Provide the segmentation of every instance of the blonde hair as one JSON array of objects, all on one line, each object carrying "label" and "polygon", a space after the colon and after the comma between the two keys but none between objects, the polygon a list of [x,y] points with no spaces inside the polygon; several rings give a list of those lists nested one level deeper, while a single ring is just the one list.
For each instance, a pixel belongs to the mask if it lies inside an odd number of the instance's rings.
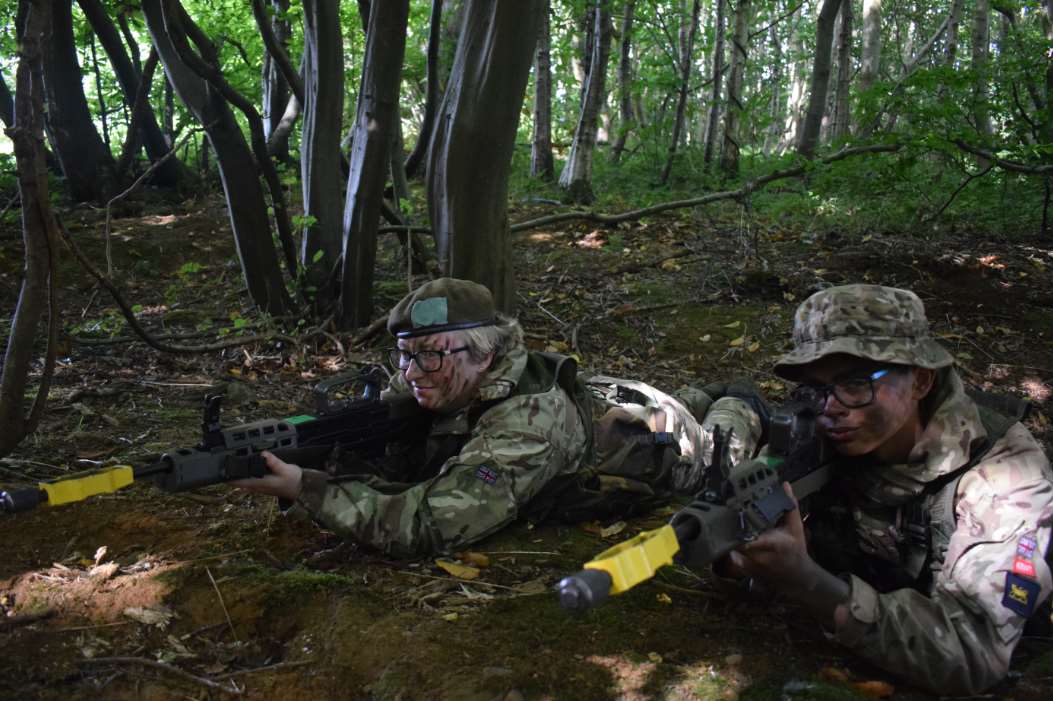
[{"label": "blonde hair", "polygon": [[468,352],[473,361],[482,362],[492,352],[494,365],[508,352],[511,347],[523,343],[523,333],[522,328],[517,320],[506,315],[497,313],[497,323],[493,325],[468,329],[463,331],[464,344],[468,346]]}]

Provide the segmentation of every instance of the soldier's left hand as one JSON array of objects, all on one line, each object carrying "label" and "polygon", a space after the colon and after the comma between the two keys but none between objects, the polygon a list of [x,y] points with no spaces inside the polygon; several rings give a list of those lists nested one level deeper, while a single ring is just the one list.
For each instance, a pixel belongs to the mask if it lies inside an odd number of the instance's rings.
[{"label": "soldier's left hand", "polygon": [[269,452],[265,451],[261,453],[271,474],[258,478],[250,478],[231,481],[230,485],[258,493],[274,496],[291,501],[295,500],[299,496],[302,482],[302,468],[297,465],[284,462]]},{"label": "soldier's left hand", "polygon": [[[730,553],[731,566],[775,586],[782,591],[806,588],[818,567],[808,554],[805,532],[799,509],[795,509],[784,516],[781,522],[774,528],[764,533],[755,540],[745,544]],[[783,488],[796,507],[797,503],[789,483],[784,483]]]}]

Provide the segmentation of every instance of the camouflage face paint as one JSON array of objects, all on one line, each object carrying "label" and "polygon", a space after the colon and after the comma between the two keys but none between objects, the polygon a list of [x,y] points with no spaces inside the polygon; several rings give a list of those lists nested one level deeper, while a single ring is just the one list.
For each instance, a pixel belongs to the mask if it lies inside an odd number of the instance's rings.
[{"label": "camouflage face paint", "polygon": [[[459,352],[443,356],[440,370],[425,373],[412,361],[403,372],[404,378],[410,386],[419,405],[423,408],[440,413],[453,413],[467,406],[475,396],[489,365],[489,360],[480,363],[473,361],[469,352]],[[431,350],[449,351],[464,346],[464,331],[452,331],[432,335],[398,340],[399,348],[412,352]]]},{"label": "camouflage face paint", "polygon": [[[841,404],[831,393],[827,398],[818,426],[839,454],[852,457],[872,454],[882,463],[902,462],[909,453],[922,429],[919,413],[918,400],[912,396],[913,370],[897,369],[873,383],[875,400],[867,406],[850,409]],[[848,377],[867,375],[876,368],[872,361],[843,354],[824,357],[803,367],[800,372],[804,381],[815,384],[830,384]]]}]

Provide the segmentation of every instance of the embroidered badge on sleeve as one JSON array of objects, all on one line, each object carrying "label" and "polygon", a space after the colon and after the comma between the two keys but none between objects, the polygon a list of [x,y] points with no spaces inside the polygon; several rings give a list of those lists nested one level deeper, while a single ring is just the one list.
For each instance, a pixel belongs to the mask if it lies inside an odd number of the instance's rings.
[{"label": "embroidered badge on sleeve", "polygon": [[1002,602],[1005,607],[1025,618],[1029,617],[1035,609],[1040,590],[1039,584],[1035,581],[1025,578],[1014,572],[1007,572],[1004,593]]},{"label": "embroidered badge on sleeve", "polygon": [[498,474],[495,470],[484,464],[479,466],[475,474],[476,477],[481,480],[490,485],[495,484],[498,478]]}]

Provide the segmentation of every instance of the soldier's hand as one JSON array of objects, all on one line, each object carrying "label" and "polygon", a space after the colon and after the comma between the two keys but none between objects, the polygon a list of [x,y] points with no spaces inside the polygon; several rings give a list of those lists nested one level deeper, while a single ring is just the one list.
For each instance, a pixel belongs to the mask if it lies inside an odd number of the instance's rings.
[{"label": "soldier's hand", "polygon": [[231,481],[230,485],[258,493],[274,496],[291,501],[295,500],[299,496],[302,482],[302,468],[297,465],[284,462],[269,452],[265,451],[261,453],[271,474],[258,478],[253,478]]},{"label": "soldier's hand", "polygon": [[[784,516],[778,526],[764,533],[755,540],[741,546],[729,554],[730,568],[775,585],[781,590],[793,590],[799,588],[806,588],[818,567],[808,554],[804,528],[799,509],[795,509]],[[789,483],[784,483],[783,488],[796,507],[797,503]]]}]

